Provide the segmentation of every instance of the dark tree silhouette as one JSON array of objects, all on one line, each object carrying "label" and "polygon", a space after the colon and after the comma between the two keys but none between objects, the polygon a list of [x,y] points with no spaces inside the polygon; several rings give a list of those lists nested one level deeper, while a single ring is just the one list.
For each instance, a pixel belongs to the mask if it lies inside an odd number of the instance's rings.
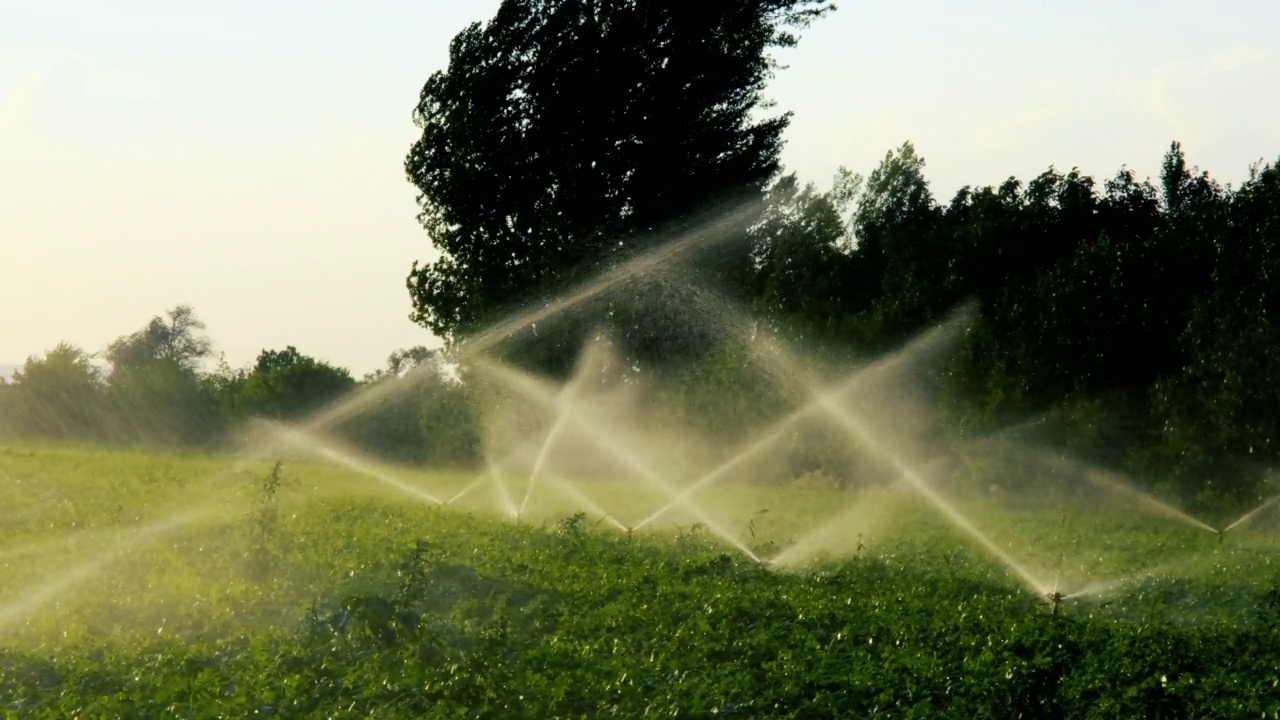
[{"label": "dark tree silhouette", "polygon": [[170,362],[185,371],[193,371],[199,362],[212,354],[212,344],[204,333],[206,326],[195,314],[191,306],[179,305],[167,312],[165,317],[154,316],[146,326],[130,335],[121,337],[111,343],[106,352],[106,358],[111,363],[113,371],[141,369],[155,362]]},{"label": "dark tree silhouette", "polygon": [[414,267],[407,280],[414,304],[414,319],[448,341],[459,340],[534,293],[548,291],[636,251],[653,231],[719,199],[745,192],[759,197],[776,170],[788,113],[758,120],[763,88],[776,67],[769,50],[796,44],[793,32],[832,8],[821,0],[651,0],[506,0],[489,23],[471,25],[453,39],[448,69],[432,75],[423,88],[414,116],[423,133],[406,158],[406,173],[420,192],[421,221],[441,255],[436,261]]}]

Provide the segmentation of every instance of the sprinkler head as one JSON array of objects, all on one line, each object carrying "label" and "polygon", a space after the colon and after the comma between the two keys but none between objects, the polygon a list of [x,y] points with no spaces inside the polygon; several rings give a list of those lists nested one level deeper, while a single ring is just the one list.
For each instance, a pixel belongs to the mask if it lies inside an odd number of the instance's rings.
[{"label": "sprinkler head", "polygon": [[1218,543],[1221,545],[1223,542],[1225,530],[1217,530]]},{"label": "sprinkler head", "polygon": [[1047,595],[1047,599],[1050,603],[1052,615],[1058,615],[1065,595],[1056,590]]}]

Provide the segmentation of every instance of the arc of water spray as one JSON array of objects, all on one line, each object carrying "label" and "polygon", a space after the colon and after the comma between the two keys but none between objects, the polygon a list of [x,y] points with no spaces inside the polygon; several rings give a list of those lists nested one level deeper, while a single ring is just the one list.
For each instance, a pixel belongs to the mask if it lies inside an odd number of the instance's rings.
[{"label": "arc of water spray", "polygon": [[490,463],[489,468],[489,473],[492,478],[499,497],[499,501],[502,505],[503,510],[513,519],[519,520],[519,512],[509,489],[503,480],[500,471]]},{"label": "arc of water spray", "polygon": [[34,590],[22,594],[21,599],[11,604],[0,608],[0,630],[6,629],[57,596],[77,585],[87,581],[123,558],[127,553],[141,549],[186,526],[214,515],[214,510],[203,509],[188,512],[156,522],[133,531],[128,537],[113,544],[94,558],[74,567]]},{"label": "arc of water spray", "polygon": [[586,494],[573,485],[570,481],[554,473],[544,470],[544,477],[562,493],[591,513],[601,516],[602,520],[607,522],[619,530],[625,532],[629,531],[627,527]]},{"label": "arc of water spray", "polygon": [[548,302],[542,307],[514,315],[484,331],[465,339],[460,349],[464,355],[475,356],[484,353],[523,328],[561,313],[598,295],[627,280],[649,274],[674,258],[694,248],[709,245],[735,237],[733,230],[752,220],[758,211],[759,203],[753,199],[733,205],[727,212],[717,213],[680,237],[633,258],[583,285],[576,291]]},{"label": "arc of water spray", "polygon": [[[1050,591],[1043,582],[1036,578],[1018,562],[976,527],[967,517],[938,494],[916,470],[889,448],[855,416],[836,403],[836,395],[830,392],[823,392],[803,381],[795,371],[801,364],[789,356],[781,343],[775,337],[766,349],[761,342],[749,345],[759,358],[773,367],[776,375],[794,380],[817,402],[818,406],[848,434],[863,446],[874,451],[885,461],[946,519],[973,539],[990,554],[1011,570],[1036,594],[1045,595]],[[957,327],[961,318],[969,313],[969,309],[963,309],[936,330],[941,331],[949,327]]]},{"label": "arc of water spray", "polygon": [[1094,583],[1064,595],[1062,599],[1067,600],[1072,600],[1084,597],[1104,595],[1145,580],[1149,578],[1160,576],[1182,565],[1182,561],[1174,561],[1160,564],[1128,575],[1117,579],[1108,580]]},{"label": "arc of water spray", "polygon": [[770,432],[681,490],[665,504],[637,523],[632,529],[638,530],[654,522],[686,501],[703,488],[728,476],[729,472],[764,451],[783,438],[796,425],[815,410],[817,404],[811,403],[776,424]]},{"label": "arc of water spray", "polygon": [[[590,497],[578,489],[568,480],[544,467],[547,443],[544,444],[536,459],[534,472],[531,477],[543,477],[563,494],[588,511],[600,515],[602,519],[626,532],[627,528]],[[493,480],[498,484],[499,491],[508,514],[518,521],[523,517],[532,492],[527,492],[521,505],[517,508],[505,485],[499,480],[496,468],[491,465],[487,474],[478,479],[484,479],[488,475],[492,475]],[[548,436],[548,443],[554,439],[554,432]],[[558,421],[563,420],[563,412]],[[509,456],[516,455],[514,450]]]},{"label": "arc of water spray", "polygon": [[1280,500],[1280,495],[1277,495],[1264,502],[1260,505],[1239,518],[1224,528],[1221,532],[1225,533],[1251,520],[1263,511]]},{"label": "arc of water spray", "polygon": [[527,508],[544,465],[557,438],[566,422],[567,409],[561,408],[544,441],[535,460],[526,485],[525,493],[518,509],[518,514],[522,515]]},{"label": "arc of water spray", "polygon": [[[961,530],[1014,573],[1033,591],[1042,596],[1050,592],[1046,584],[1034,576],[1020,563],[1002,549],[961,512],[947,501],[920,475],[918,471],[885,444],[854,414],[837,403],[834,395],[809,386],[805,390],[816,400],[827,415],[858,443],[878,455],[923,498],[954,526]],[[780,372],[797,365],[796,361],[788,356],[781,343],[774,343],[764,360],[777,364]],[[790,377],[796,377],[795,373],[783,373]],[[958,317],[953,317],[951,322],[955,324]]]},{"label": "arc of water spray", "polygon": [[314,452],[349,469],[372,478],[408,494],[435,505],[445,505],[443,501],[431,494],[405,482],[371,465],[340,451],[325,445],[314,433],[298,428],[294,428],[272,423],[268,425],[276,434],[297,447]]},{"label": "arc of water spray", "polygon": [[496,463],[488,460],[486,470],[477,475],[469,484],[445,501],[446,506],[450,505],[478,489],[487,481],[496,480],[499,467],[504,467],[512,458],[518,454],[519,449],[510,452],[501,460]]},{"label": "arc of water spray", "polygon": [[919,494],[955,526],[963,531],[1016,574],[1037,594],[1046,595],[1049,591],[1046,585],[1035,577],[1018,562],[982,532],[963,514],[944,499],[908,464],[885,446],[855,417],[837,405],[829,398],[822,398],[823,404],[830,416],[861,444],[876,451]]},{"label": "arc of water spray", "polygon": [[445,501],[444,505],[451,505],[480,487],[486,480],[489,480],[489,472],[484,472],[479,475],[458,492]]},{"label": "arc of water spray", "polygon": [[[761,437],[686,487],[674,498],[637,524],[633,529],[639,529],[657,520],[704,487],[727,477],[730,471],[767,449],[786,436],[789,431],[807,417],[822,409],[819,395],[841,397],[854,391],[867,381],[868,376],[891,369],[904,361],[912,350],[938,342],[946,329],[945,325],[925,334],[901,351],[852,373],[837,388],[819,392],[808,386],[803,387],[811,398],[804,406],[776,423]],[[774,374],[792,378],[794,373],[782,372],[781,368],[773,367]],[[734,317],[733,327],[742,327],[743,317]],[[777,358],[769,358],[769,365],[779,365]],[[776,354],[779,350],[775,348],[772,352]]]},{"label": "arc of water spray", "polygon": [[[585,283],[572,292],[550,300],[535,309],[514,313],[486,329],[462,340],[456,347],[457,358],[476,357],[490,350],[523,329],[557,315],[595,297],[628,280],[649,274],[681,255],[695,248],[712,245],[739,236],[731,231],[752,221],[758,211],[759,201],[749,200],[730,205],[726,212],[716,212],[676,238],[629,260]],[[321,430],[356,414],[375,402],[393,393],[398,389],[394,382],[378,384],[321,411],[299,426],[308,431]],[[403,380],[416,383],[431,375],[429,368],[415,368],[405,375]]]},{"label": "arc of water spray", "polygon": [[[564,415],[594,444],[625,465],[642,479],[671,498],[680,493],[642,460],[631,453],[614,440],[595,423],[586,421],[567,411]],[[537,380],[496,363],[480,360],[476,367],[497,377],[522,394],[543,405],[554,405],[557,396],[541,387]],[[715,534],[755,562],[760,562],[760,558],[740,540],[704,511],[692,503],[686,503],[686,509]]]},{"label": "arc of water spray", "polygon": [[862,538],[878,525],[885,510],[882,498],[877,504],[863,498],[831,517],[770,560],[770,565],[777,567],[785,567],[797,564],[817,550],[824,548],[824,542],[839,533],[847,532],[851,524],[860,520],[864,521],[859,526],[857,552],[863,549]]},{"label": "arc of water spray", "polygon": [[1096,471],[1087,471],[1084,476],[1088,482],[1107,490],[1133,498],[1139,504],[1169,518],[1174,519],[1200,529],[1217,534],[1218,530],[1180,510],[1150,495],[1104,475]]}]

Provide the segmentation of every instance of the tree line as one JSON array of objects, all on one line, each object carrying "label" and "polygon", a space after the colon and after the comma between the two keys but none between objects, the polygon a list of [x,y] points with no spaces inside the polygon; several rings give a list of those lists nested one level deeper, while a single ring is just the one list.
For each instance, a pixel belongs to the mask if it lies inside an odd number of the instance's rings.
[{"label": "tree line", "polygon": [[473,463],[479,441],[476,421],[458,383],[451,378],[440,352],[418,347],[392,352],[386,367],[357,380],[345,369],[300,352],[294,347],[263,350],[249,367],[231,368],[222,357],[213,363],[213,346],[193,308],[180,304],[95,354],[65,342],[39,356],[30,357],[8,382],[0,378],[0,438],[35,439],[214,449],[226,447],[247,420],[258,418],[289,422],[303,420],[359,390],[387,384],[403,385],[382,393],[385,399],[333,429],[343,440],[390,460],[438,465],[457,465]]},{"label": "tree line", "polygon": [[924,162],[909,143],[895,150],[868,176],[844,224],[838,222],[844,191],[796,190],[793,179],[778,184],[787,219],[759,247],[756,305],[783,333],[861,352],[878,352],[935,323],[961,301],[976,301],[977,318],[939,379],[945,387],[941,405],[956,432],[982,433],[1037,418],[1051,419],[1057,443],[1093,459],[1206,496],[1251,492],[1280,459],[1280,345],[1276,281],[1280,265],[1280,166],[1258,163],[1240,188],[1225,187],[1189,163],[1176,141],[1165,154],[1157,181],[1139,180],[1127,168],[1101,183],[1075,169],[1065,174],[1052,168],[1025,182],[1010,178],[998,186],[964,187],[945,204],[933,198],[923,172]]},{"label": "tree line", "polygon": [[490,22],[471,24],[453,39],[448,67],[427,79],[414,114],[422,134],[405,159],[406,172],[419,193],[420,218],[441,257],[413,268],[407,280],[417,320],[459,350],[472,335],[506,315],[602,273],[697,225],[699,208],[755,204],[730,235],[678,270],[631,282],[559,320],[543,322],[507,343],[508,359],[548,374],[566,376],[583,342],[604,326],[614,333],[633,367],[676,381],[676,400],[700,414],[701,425],[731,433],[777,409],[779,400],[744,379],[745,355],[726,342],[715,313],[676,298],[690,276],[764,321],[773,331],[826,357],[851,361],[876,356],[935,323],[961,302],[976,305],[976,320],[939,379],[945,390],[937,401],[952,433],[973,435],[1034,419],[1052,420],[1054,441],[1082,455],[1208,498],[1255,493],[1266,470],[1280,461],[1280,340],[1276,327],[1280,249],[1280,168],[1259,162],[1239,188],[1226,187],[1189,163],[1180,144],[1172,143],[1154,182],[1124,168],[1101,182],[1075,169],[963,188],[948,200],[936,199],[924,174],[924,160],[909,142],[893,150],[865,178],[843,170],[825,191],[783,173],[779,160],[790,113],[770,114],[763,90],[778,67],[776,51],[797,45],[800,32],[835,8],[819,0],[682,1],[506,0]]},{"label": "tree line", "polygon": [[[179,308],[108,348],[109,373],[98,373],[83,352],[63,345],[24,368],[0,396],[26,433],[197,442],[247,416],[295,417],[358,385],[402,381],[407,366],[431,366],[437,381],[394,393],[398,409],[364,425],[363,442],[409,460],[478,462],[480,401],[468,396],[467,341],[523,308],[537,306],[715,221],[715,241],[698,244],[677,263],[658,264],[561,314],[517,331],[495,350],[506,359],[551,377],[568,377],[586,341],[607,331],[624,358],[619,370],[651,381],[659,403],[716,438],[729,439],[761,426],[788,405],[741,346],[761,327],[836,366],[849,366],[891,350],[967,302],[975,315],[954,356],[938,372],[937,408],[949,433],[968,438],[1029,421],[1052,427],[1046,441],[1153,482],[1171,485],[1208,501],[1252,495],[1280,460],[1280,166],[1259,161],[1239,187],[1225,186],[1192,165],[1178,142],[1170,144],[1156,179],[1140,178],[1126,167],[1101,182],[1075,169],[963,188],[947,200],[934,197],[922,157],[908,141],[864,176],[842,169],[826,189],[784,173],[779,160],[791,113],[773,111],[764,93],[783,51],[834,7],[818,0],[505,0],[491,21],[469,25],[452,40],[448,67],[428,77],[413,113],[421,134],[404,159],[437,260],[414,265],[406,281],[416,320],[445,341],[443,352],[408,351],[394,356],[384,373],[362,380],[291,349],[264,352],[251,368],[197,373],[193,361],[208,355],[189,311]],[[460,382],[446,378],[445,361],[457,363]],[[183,421],[158,420],[182,409]]]}]

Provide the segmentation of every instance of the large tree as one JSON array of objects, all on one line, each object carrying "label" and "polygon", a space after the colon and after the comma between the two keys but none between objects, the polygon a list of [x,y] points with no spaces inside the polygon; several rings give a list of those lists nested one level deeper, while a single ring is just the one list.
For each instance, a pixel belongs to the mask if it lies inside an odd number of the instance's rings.
[{"label": "large tree", "polygon": [[116,439],[153,443],[176,444],[207,442],[217,437],[221,430],[221,421],[212,387],[206,385],[199,371],[200,364],[211,354],[212,344],[205,332],[206,327],[189,305],[177,305],[162,316],[155,316],[136,332],[118,338],[108,346],[105,356],[111,366],[107,399],[113,415],[109,430]]},{"label": "large tree", "polygon": [[14,373],[9,398],[11,402],[9,421],[19,433],[63,438],[70,437],[84,438],[101,435],[102,401],[104,386],[101,371],[93,362],[93,356],[70,344],[61,343],[41,358],[29,357],[23,367]]},{"label": "large tree", "polygon": [[199,363],[212,353],[212,344],[204,332],[206,327],[189,305],[178,305],[166,312],[166,317],[154,316],[144,327],[130,335],[120,337],[108,346],[106,357],[111,364],[113,372],[142,369],[158,362],[170,363],[187,372],[194,372]]},{"label": "large tree", "polygon": [[315,411],[353,389],[356,384],[347,370],[301,353],[292,345],[283,350],[265,350],[260,353],[252,370],[232,386],[234,411],[244,415],[284,419],[294,419]]},{"label": "large tree", "polygon": [[832,8],[825,0],[505,0],[491,22],[471,25],[453,39],[448,69],[432,75],[423,88],[414,116],[423,133],[406,158],[407,175],[420,192],[421,220],[441,256],[434,262],[415,266],[408,279],[417,321],[448,341],[458,341],[537,292],[548,292],[634,252],[653,231],[713,201],[744,192],[758,198],[777,171],[782,134],[789,121],[788,113],[762,119],[763,89],[776,66],[770,50],[796,44],[793,32]]}]

